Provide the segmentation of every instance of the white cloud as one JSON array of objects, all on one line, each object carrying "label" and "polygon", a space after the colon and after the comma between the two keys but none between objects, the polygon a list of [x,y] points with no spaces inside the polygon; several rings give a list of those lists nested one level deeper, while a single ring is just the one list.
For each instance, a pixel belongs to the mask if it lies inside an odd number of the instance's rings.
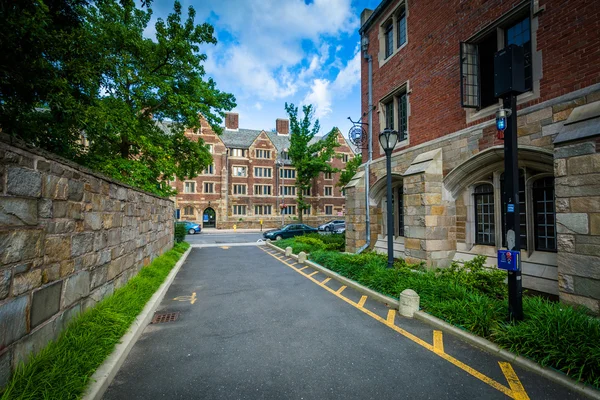
[{"label": "white cloud", "polygon": [[263,108],[261,103],[260,102],[256,102],[258,103],[255,103],[254,107],[255,109],[260,111]]},{"label": "white cloud", "polygon": [[328,115],[332,112],[331,105],[331,93],[329,89],[330,81],[326,79],[315,79],[312,84],[310,94],[309,92],[301,103],[305,105],[312,104],[314,107],[314,116],[317,118],[322,118]]},{"label": "white cloud", "polygon": [[353,57],[344,68],[340,70],[332,86],[335,91],[339,94],[346,94],[350,92],[353,87],[360,84],[361,72],[361,53],[359,47],[357,46]]}]

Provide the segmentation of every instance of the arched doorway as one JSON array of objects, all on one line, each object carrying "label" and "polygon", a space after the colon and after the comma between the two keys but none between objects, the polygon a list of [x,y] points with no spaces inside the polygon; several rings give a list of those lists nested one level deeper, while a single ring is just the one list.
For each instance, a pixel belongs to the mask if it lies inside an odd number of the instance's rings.
[{"label": "arched doorway", "polygon": [[216,226],[216,213],[214,209],[210,207],[209,207],[204,210],[203,215],[203,228],[215,228]]}]

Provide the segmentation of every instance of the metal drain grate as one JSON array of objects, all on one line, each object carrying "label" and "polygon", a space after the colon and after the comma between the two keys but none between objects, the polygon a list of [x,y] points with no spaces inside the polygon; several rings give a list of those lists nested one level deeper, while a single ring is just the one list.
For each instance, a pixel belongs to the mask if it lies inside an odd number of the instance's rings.
[{"label": "metal drain grate", "polygon": [[177,320],[179,316],[179,312],[173,312],[169,313],[156,313],[153,318],[151,323],[154,324],[162,323],[173,322]]}]

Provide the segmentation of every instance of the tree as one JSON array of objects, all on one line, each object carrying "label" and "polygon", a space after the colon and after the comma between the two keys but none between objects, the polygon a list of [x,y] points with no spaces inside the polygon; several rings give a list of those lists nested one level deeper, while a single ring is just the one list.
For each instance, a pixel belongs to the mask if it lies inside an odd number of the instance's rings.
[{"label": "tree", "polygon": [[286,103],[285,108],[289,116],[290,122],[290,142],[289,155],[292,165],[296,170],[297,205],[298,218],[301,223],[303,220],[303,211],[309,207],[309,204],[305,203],[303,192],[311,187],[312,181],[322,172],[335,172],[336,170],[329,163],[335,153],[335,147],[339,146],[336,133],[338,131],[335,127],[321,140],[311,143],[310,142],[320,130],[320,125],[318,119],[313,122],[313,109],[312,105],[303,106],[303,118],[299,121],[298,112],[298,108],[291,104]]},{"label": "tree", "polygon": [[336,186],[343,188],[350,182],[356,173],[358,168],[362,163],[362,154],[357,154],[352,159],[348,161],[346,165],[346,169],[342,170],[340,176],[339,180]]}]

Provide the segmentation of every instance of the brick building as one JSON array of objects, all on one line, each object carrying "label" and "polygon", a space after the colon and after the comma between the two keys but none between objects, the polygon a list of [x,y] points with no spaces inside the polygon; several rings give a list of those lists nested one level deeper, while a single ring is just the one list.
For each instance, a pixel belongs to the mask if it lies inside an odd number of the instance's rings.
[{"label": "brick building", "polygon": [[[518,135],[519,149],[522,265],[524,287],[560,296],[563,301],[585,305],[596,312],[600,310],[600,5],[595,1],[575,0],[566,4],[557,0],[465,0],[383,0],[375,10],[362,11],[360,32],[364,51],[361,82],[363,121],[369,117],[369,56],[372,63],[372,134],[373,160],[370,166],[368,199],[366,195],[364,164],[347,189],[347,250],[354,252],[366,244],[366,206],[370,210],[371,247],[386,252],[386,231],[385,158],[378,142],[378,133],[388,126],[398,130],[402,137],[392,156],[396,256],[412,261],[424,261],[431,266],[446,266],[453,260],[468,260],[479,254],[485,255],[489,265],[496,265],[496,251],[504,246],[503,141],[497,138],[493,115],[501,106],[493,91],[493,54],[509,44],[522,45],[525,57],[524,72],[528,91],[518,96]],[[362,160],[369,159],[365,149]]]},{"label": "brick building", "polygon": [[[178,219],[202,222],[203,227],[230,228],[234,225],[238,228],[259,228],[261,219],[264,227],[276,227],[281,225],[283,212],[286,224],[297,219],[295,176],[296,172],[287,156],[286,150],[290,144],[289,119],[276,119],[276,132],[239,128],[239,116],[235,113],[226,113],[225,128],[221,135],[215,134],[206,122],[202,120],[202,128],[196,133],[190,131],[185,134],[193,140],[200,138],[210,147],[214,163],[196,178],[183,181],[176,181],[172,184],[178,193],[175,199]],[[345,201],[340,188],[336,186],[340,173],[322,174],[314,182],[310,192],[304,195],[311,208],[304,211],[303,222],[314,226],[335,218],[343,217],[345,213]],[[354,153],[341,133],[337,131],[339,145],[336,149],[336,157],[331,162],[333,167],[343,170],[346,163],[353,157]]]}]

